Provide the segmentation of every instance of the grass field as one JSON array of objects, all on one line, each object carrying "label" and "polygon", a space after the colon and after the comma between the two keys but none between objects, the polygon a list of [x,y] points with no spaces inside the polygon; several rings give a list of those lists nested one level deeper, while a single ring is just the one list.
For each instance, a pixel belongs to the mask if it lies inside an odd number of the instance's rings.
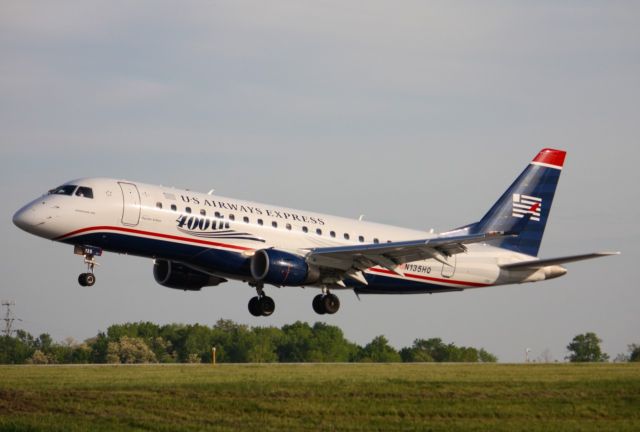
[{"label": "grass field", "polygon": [[0,430],[161,430],[240,430],[263,431],[315,430],[487,430],[640,431],[640,364],[554,364],[542,365],[450,364],[302,364],[297,365],[264,365],[78,366],[0,366]]}]

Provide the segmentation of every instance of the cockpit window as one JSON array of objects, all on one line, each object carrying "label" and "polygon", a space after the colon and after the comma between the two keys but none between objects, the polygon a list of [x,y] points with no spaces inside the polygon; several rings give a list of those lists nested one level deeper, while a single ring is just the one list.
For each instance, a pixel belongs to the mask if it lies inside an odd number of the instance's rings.
[{"label": "cockpit window", "polygon": [[63,195],[72,195],[75,190],[78,187],[75,185],[64,185],[50,190],[48,194]]},{"label": "cockpit window", "polygon": [[79,186],[75,194],[77,196],[88,198],[93,198],[93,192],[91,188],[87,187]]}]

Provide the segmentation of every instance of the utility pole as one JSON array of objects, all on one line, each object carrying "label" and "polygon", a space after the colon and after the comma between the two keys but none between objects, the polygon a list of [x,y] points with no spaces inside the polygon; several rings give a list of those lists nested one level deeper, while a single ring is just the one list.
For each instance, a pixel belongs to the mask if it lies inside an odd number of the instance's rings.
[{"label": "utility pole", "polygon": [[2,300],[1,305],[2,307],[6,307],[6,311],[5,315],[3,319],[5,323],[3,333],[6,336],[11,336],[14,331],[12,328],[13,324],[16,319],[13,314],[12,307],[16,305],[14,301]]}]

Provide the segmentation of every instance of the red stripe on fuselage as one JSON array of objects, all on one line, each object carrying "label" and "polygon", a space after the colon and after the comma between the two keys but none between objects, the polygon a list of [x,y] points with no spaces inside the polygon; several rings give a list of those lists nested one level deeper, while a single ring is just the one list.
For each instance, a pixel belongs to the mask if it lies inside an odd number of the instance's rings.
[{"label": "red stripe on fuselage", "polygon": [[[414,274],[404,273],[404,276],[407,277],[419,279],[434,282],[453,284],[472,287],[484,287],[491,286],[490,284],[486,284],[448,279],[437,278]],[[367,271],[389,275],[398,275],[391,271],[385,269],[375,268],[371,268]]]},{"label": "red stripe on fuselage", "polygon": [[115,231],[124,232],[132,234],[142,235],[187,242],[198,244],[228,248],[244,251],[249,250],[254,250],[253,248],[203,240],[199,239],[193,239],[185,237],[167,234],[152,232],[122,227],[108,226],[97,226],[95,227],[88,227],[74,231],[53,239],[56,241],[60,241],[68,238],[74,236],[88,232],[97,231]]},{"label": "red stripe on fuselage", "polygon": [[[123,232],[136,235],[140,235],[180,241],[210,246],[227,248],[242,251],[255,250],[252,248],[224,243],[214,242],[198,239],[194,239],[173,235],[153,232],[123,227],[109,226],[97,226],[79,229],[53,239],[53,240],[58,241],[64,240],[77,235],[89,232],[102,231],[112,231]],[[405,273],[404,276],[411,278],[433,282],[437,282],[472,287],[486,287],[491,285],[487,284],[430,277],[421,275]],[[396,276],[397,274],[389,270],[378,268],[371,268],[367,271],[388,275]]]}]

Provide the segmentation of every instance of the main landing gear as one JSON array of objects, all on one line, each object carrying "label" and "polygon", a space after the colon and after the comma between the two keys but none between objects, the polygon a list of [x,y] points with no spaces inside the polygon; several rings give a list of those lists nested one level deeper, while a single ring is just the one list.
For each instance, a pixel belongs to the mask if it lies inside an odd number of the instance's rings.
[{"label": "main landing gear", "polygon": [[273,299],[269,297],[264,293],[262,284],[255,287],[257,291],[257,296],[251,298],[248,304],[248,308],[250,313],[254,316],[268,316],[272,315],[275,309],[275,303]]},{"label": "main landing gear", "polygon": [[[275,303],[273,299],[265,294],[263,290],[263,285],[256,285],[257,296],[251,298],[248,304],[249,312],[254,316],[268,316],[272,315],[275,309]],[[340,309],[340,302],[338,297],[325,288],[323,288],[322,293],[315,296],[312,303],[313,310],[318,314],[334,314]]]},{"label": "main landing gear", "polygon": [[326,289],[323,289],[323,293],[318,295],[314,297],[312,304],[313,310],[318,314],[334,314],[338,311],[340,307],[340,303],[339,298],[335,295],[331,293]]},{"label": "main landing gear", "polygon": [[84,287],[88,286],[92,286],[96,283],[96,278],[94,274],[94,267],[98,264],[95,259],[96,256],[102,255],[102,249],[93,247],[85,246],[74,246],[74,253],[78,255],[82,255],[84,258],[84,262],[87,266],[87,272],[79,275],[78,280],[79,284]]}]

